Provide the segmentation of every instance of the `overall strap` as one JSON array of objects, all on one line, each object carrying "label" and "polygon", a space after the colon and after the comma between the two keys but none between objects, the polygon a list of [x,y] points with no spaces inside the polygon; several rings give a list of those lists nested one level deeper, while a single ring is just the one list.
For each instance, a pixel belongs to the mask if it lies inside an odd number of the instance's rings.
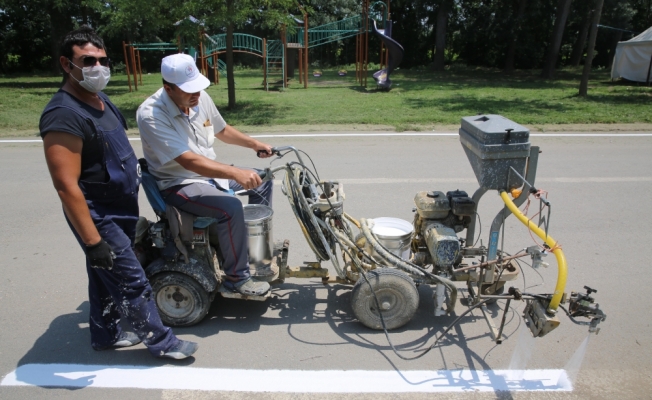
[{"label": "overall strap", "polygon": [[45,108],[43,112],[44,114],[52,110],[59,108],[64,108],[70,110],[74,112],[86,120],[90,121],[93,125],[97,133],[101,136],[101,132],[100,128],[93,117],[89,113],[76,103],[72,100],[69,99],[65,96],[73,96],[63,90],[63,98],[61,102],[57,104],[49,105]]},{"label": "overall strap", "polygon": [[120,111],[117,108],[109,99],[107,95],[102,92],[98,92],[98,95],[111,110],[116,116],[119,120],[124,129],[127,130],[128,128],[126,121],[124,117]]}]

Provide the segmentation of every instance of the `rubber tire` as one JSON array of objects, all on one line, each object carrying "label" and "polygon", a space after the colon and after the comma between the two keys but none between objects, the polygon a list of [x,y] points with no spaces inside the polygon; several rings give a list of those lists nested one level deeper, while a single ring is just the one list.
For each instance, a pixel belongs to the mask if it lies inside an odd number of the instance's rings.
[{"label": "rubber tire", "polygon": [[[150,277],[150,282],[153,290],[153,294],[159,313],[161,319],[165,325],[172,326],[190,326],[196,324],[202,320],[208,312],[211,303],[209,294],[196,280],[189,276],[178,272],[163,272]],[[175,309],[176,304],[169,293],[178,293],[185,297],[181,302],[186,310],[175,315],[171,311]]]},{"label": "rubber tire", "polygon": [[375,299],[371,287],[375,293],[379,303],[389,302],[390,308],[382,313],[386,328],[390,330],[400,328],[411,320],[417,310],[419,302],[419,294],[414,282],[405,272],[391,268],[381,268],[370,271],[366,275],[369,283],[361,276],[354,286],[352,292],[352,308],[355,315],[362,324],[369,328],[379,330],[383,329],[380,316],[377,310]]}]

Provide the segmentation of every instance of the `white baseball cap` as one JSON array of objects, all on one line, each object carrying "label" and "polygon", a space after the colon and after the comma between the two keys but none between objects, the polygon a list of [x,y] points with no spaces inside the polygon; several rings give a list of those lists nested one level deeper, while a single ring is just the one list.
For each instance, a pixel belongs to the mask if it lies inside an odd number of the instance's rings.
[{"label": "white baseball cap", "polygon": [[195,61],[192,57],[186,54],[174,54],[163,58],[161,66],[161,73],[164,80],[177,86],[183,91],[187,93],[195,93],[205,89],[210,85],[210,81],[200,73],[196,66]]}]

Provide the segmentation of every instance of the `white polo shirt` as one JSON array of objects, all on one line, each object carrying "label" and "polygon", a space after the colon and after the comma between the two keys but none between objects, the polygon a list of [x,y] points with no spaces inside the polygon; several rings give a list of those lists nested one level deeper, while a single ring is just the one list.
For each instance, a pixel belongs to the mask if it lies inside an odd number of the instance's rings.
[{"label": "white polo shirt", "polygon": [[[212,160],[216,160],[216,155],[213,149],[215,134],[220,132],[227,126],[210,97],[205,91],[201,91],[198,107],[191,108],[188,115],[182,112],[162,88],[141,104],[137,111],[137,122],[140,132],[144,156],[148,164],[150,173],[156,178],[159,189],[163,190],[172,186],[196,182],[209,184],[210,178],[204,177],[186,169],[173,159],[188,151],[204,156]],[[227,179],[216,179],[216,182],[225,189],[229,188]]]}]

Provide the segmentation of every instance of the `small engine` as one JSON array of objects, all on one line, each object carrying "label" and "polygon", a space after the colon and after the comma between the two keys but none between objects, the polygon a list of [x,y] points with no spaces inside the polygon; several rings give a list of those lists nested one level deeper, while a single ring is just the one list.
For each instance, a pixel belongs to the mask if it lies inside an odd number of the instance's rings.
[{"label": "small engine", "polygon": [[418,192],[415,197],[416,211],[414,223],[415,233],[412,248],[414,255],[413,261],[419,265],[425,265],[432,264],[437,272],[447,272],[455,265],[461,263],[461,242],[456,234],[467,228],[475,212],[476,204],[464,191],[455,190],[445,193],[438,191]]}]

